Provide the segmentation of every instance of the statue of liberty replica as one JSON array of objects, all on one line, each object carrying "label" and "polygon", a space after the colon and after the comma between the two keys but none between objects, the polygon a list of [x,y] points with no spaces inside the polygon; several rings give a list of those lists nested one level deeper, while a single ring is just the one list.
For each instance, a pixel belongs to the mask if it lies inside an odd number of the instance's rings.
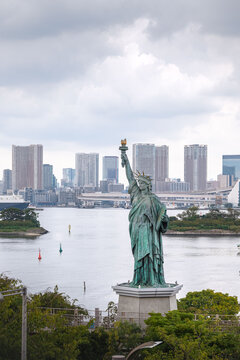
[{"label": "statue of liberty replica", "polygon": [[[129,184],[128,190],[132,207],[129,214],[129,230],[131,241],[131,246],[134,259],[134,271],[133,280],[129,283],[124,283],[112,288],[119,294],[119,309],[125,316],[118,315],[120,319],[134,319],[132,310],[136,309],[136,317],[140,325],[144,325],[143,320],[147,318],[146,314],[150,312],[166,312],[177,308],[176,299],[175,294],[181,289],[182,285],[174,284],[169,284],[165,282],[163,266],[164,261],[163,257],[162,234],[167,231],[168,219],[165,206],[161,203],[159,199],[152,191],[152,179],[148,176],[138,171],[135,175],[131,168],[126,152],[128,148],[126,145],[126,140],[122,140],[120,148],[121,152],[122,166],[125,167],[126,174]],[[127,312],[132,316],[126,316]],[[148,306],[146,301],[148,299]]]},{"label": "statue of liberty replica", "polygon": [[168,219],[165,206],[162,204],[157,196],[150,191],[152,190],[151,177],[139,173],[133,174],[126,152],[123,148],[121,155],[122,164],[125,168],[127,177],[129,184],[129,191],[132,208],[129,215],[129,230],[130,234],[132,251],[134,258],[134,276],[130,286],[144,286],[159,287],[166,285],[164,278],[163,264],[162,233],[167,232]]}]

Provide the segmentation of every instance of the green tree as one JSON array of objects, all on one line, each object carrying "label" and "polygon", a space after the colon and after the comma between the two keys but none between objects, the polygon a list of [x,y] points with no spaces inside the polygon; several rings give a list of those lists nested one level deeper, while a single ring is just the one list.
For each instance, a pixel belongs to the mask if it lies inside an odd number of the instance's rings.
[{"label": "green tree", "polygon": [[59,292],[58,290],[58,286],[56,284],[53,291],[49,289],[42,293],[42,292],[35,294],[34,293],[31,297],[31,301],[35,307],[58,308],[74,308],[76,300],[71,301],[69,296]]},{"label": "green tree", "polygon": [[9,221],[24,220],[24,214],[23,210],[22,210],[15,208],[8,208],[1,211],[1,220],[4,221]]},{"label": "green tree", "polygon": [[[57,359],[62,360],[76,360],[79,353],[79,345],[81,341],[81,333],[89,334],[87,326],[70,327],[68,320],[64,315],[64,311],[52,315],[48,309],[41,308],[41,306],[48,307],[54,306],[59,307],[70,308],[74,307],[74,302],[70,301],[69,297],[59,293],[56,286],[53,292],[49,291],[28,297],[28,338],[27,347],[28,359],[33,360],[41,359],[42,360],[53,360]],[[21,313],[22,301],[21,296],[11,296],[5,298],[0,304],[0,360],[15,360],[20,358],[21,350]],[[11,279],[2,274],[0,277],[0,291],[15,289],[22,286],[20,280]]]},{"label": "green tree", "polygon": [[234,315],[239,312],[239,307],[237,297],[233,296],[229,296],[228,294],[224,294],[220,292],[214,292],[214,290],[209,289],[196,292],[190,292],[183,298],[178,301],[178,310],[186,312],[194,313],[207,314],[213,314]]},{"label": "green tree", "polygon": [[[0,360],[12,359],[16,359],[20,357],[21,349],[21,308],[22,300],[20,295],[18,296],[5,297],[3,301],[0,302]],[[8,278],[5,274],[0,274],[0,291],[4,291],[9,290],[18,289],[22,287],[20,280]]]},{"label": "green tree", "polygon": [[168,359],[175,360],[198,360],[213,359],[218,360],[223,359],[236,360],[240,358],[240,334],[233,327],[232,331],[224,332],[219,331],[211,326],[211,320],[201,317],[197,320],[194,320],[194,315],[189,313],[184,313],[177,311],[171,311],[164,315],[158,314],[151,314],[151,316],[146,322],[147,326],[146,333],[146,340],[160,340],[164,342],[161,345],[151,350],[144,351],[144,359],[147,360]]},{"label": "green tree", "polygon": [[200,217],[198,214],[199,208],[197,206],[193,206],[191,207],[190,207],[185,211],[180,214],[177,215],[177,217],[183,220],[191,220],[196,219]]},{"label": "green tree", "polygon": [[38,220],[38,214],[34,211],[32,209],[28,209],[22,210],[15,208],[9,208],[1,211],[0,215],[1,223],[1,228],[5,227],[9,227],[22,226],[27,225],[28,229],[30,227],[40,227],[40,224]]},{"label": "green tree", "polygon": [[24,212],[24,220],[28,220],[32,221],[35,226],[39,227],[40,225],[39,221],[38,220],[38,215],[34,210],[30,209],[25,209]]},{"label": "green tree", "polygon": [[142,332],[140,328],[137,324],[133,323],[117,321],[114,325],[113,329],[109,330],[108,346],[108,350],[103,359],[106,360],[111,360],[112,356],[117,354],[126,355],[134,348],[143,342],[143,336]]},{"label": "green tree", "polygon": [[229,217],[235,220],[239,218],[240,216],[240,211],[232,208],[230,207],[227,208],[227,213],[228,217]]},{"label": "green tree", "polygon": [[108,350],[108,344],[109,334],[106,330],[101,327],[98,328],[91,332],[85,327],[85,333],[81,335],[80,339],[79,340],[78,347],[79,353],[77,359],[82,360],[102,360],[104,357]]}]

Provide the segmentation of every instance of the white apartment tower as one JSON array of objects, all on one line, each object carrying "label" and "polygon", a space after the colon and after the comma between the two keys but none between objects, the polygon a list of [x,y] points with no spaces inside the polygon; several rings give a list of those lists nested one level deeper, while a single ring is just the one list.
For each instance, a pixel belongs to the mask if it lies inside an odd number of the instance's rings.
[{"label": "white apartment tower", "polygon": [[98,186],[99,180],[99,154],[95,153],[77,153],[75,156],[76,181],[76,186],[82,187],[87,186],[91,186],[95,188],[99,187]]},{"label": "white apartment tower", "polygon": [[12,189],[15,190],[24,189],[26,186],[35,190],[41,190],[43,187],[43,146],[39,144],[35,145],[25,146],[20,146],[12,145]]},{"label": "white apartment tower", "polygon": [[133,144],[133,172],[135,173],[138,171],[142,173],[143,171],[145,175],[146,175],[151,177],[152,181],[153,191],[155,191],[155,146],[154,144],[142,143],[136,143],[138,144]]},{"label": "white apartment tower", "polygon": [[184,145],[184,181],[190,183],[190,191],[202,191],[206,190],[207,184],[207,145],[193,144],[195,145]]}]

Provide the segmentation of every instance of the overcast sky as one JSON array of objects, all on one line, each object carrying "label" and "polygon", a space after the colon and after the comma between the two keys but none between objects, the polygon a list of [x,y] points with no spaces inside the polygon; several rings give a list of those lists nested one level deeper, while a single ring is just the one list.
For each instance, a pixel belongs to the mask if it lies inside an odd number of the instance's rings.
[{"label": "overcast sky", "polygon": [[[23,0],[0,0],[0,170],[11,167],[11,145],[44,144],[44,163],[52,164],[59,181],[64,167],[75,167],[75,152],[99,152],[100,156],[117,154],[121,138],[127,138],[129,147],[138,142],[149,142],[158,145],[169,144],[170,158],[170,177],[183,177],[183,161],[184,145],[197,143],[208,145],[208,179],[215,178],[221,171],[221,154],[240,154],[240,2],[232,0],[165,0]],[[124,179],[122,172],[120,180]]]}]

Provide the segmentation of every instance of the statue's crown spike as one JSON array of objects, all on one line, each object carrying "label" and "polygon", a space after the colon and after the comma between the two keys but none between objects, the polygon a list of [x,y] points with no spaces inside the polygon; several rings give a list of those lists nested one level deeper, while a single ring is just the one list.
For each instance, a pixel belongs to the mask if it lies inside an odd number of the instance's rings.
[{"label": "statue's crown spike", "polygon": [[144,170],[142,174],[138,170],[136,171],[138,172],[134,173],[135,179],[139,180],[143,180],[149,182],[150,184],[152,180],[150,176],[144,174]]}]

